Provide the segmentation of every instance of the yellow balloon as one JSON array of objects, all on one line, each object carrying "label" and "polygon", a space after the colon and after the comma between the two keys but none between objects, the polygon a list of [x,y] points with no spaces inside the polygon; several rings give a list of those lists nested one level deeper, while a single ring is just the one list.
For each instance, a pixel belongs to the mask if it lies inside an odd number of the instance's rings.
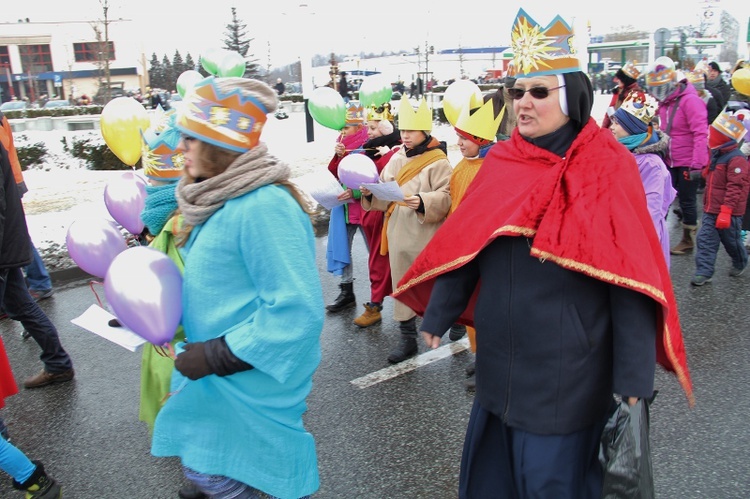
[{"label": "yellow balloon", "polygon": [[102,111],[100,118],[100,127],[103,138],[110,150],[124,163],[130,166],[134,166],[142,155],[142,144],[141,131],[149,129],[150,123],[149,116],[143,105],[131,97],[118,97],[106,104]]},{"label": "yellow balloon", "polygon": [[750,96],[750,68],[744,67],[734,72],[731,78],[731,83],[735,90],[740,93],[746,96]]},{"label": "yellow balloon", "polygon": [[482,93],[478,85],[470,80],[457,80],[449,85],[446,89],[442,103],[445,116],[449,123],[454,126],[464,106],[470,105],[472,109],[481,106],[483,99]]}]

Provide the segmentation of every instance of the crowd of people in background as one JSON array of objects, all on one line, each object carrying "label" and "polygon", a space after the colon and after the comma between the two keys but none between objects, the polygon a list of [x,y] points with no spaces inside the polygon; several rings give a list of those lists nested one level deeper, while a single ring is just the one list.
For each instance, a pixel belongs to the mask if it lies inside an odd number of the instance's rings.
[{"label": "crowd of people in background", "polygon": [[[341,186],[340,205],[330,211],[326,269],[339,278],[340,295],[324,304],[306,196],[290,180],[291,169],[273,156],[261,139],[263,125],[287,89],[280,77],[273,87],[255,79],[210,77],[195,85],[184,112],[170,112],[143,139],[147,151],[168,144],[143,165],[148,184],[143,242],[169,255],[183,272],[183,322],[172,343],[174,358],[143,352],[140,417],[149,427],[153,456],[179,457],[186,480],[178,492],[181,498],[307,498],[319,488],[316,443],[301,419],[321,357],[320,338],[326,316],[358,305],[353,286],[355,268],[366,266],[370,292],[352,326],[361,329],[382,324],[385,299],[393,297],[392,324],[399,334],[383,360],[396,365],[418,355],[421,344],[437,349],[446,333],[452,342],[467,336],[475,360],[467,371],[475,397],[466,435],[458,486],[460,498],[511,497],[600,497],[605,477],[598,454],[602,430],[613,409],[613,394],[633,408],[653,400],[656,363],[675,374],[690,400],[692,391],[669,269],[671,257],[695,254],[694,287],[711,282],[720,244],[732,258],[728,276],[740,277],[748,265],[745,235],[750,179],[745,141],[749,116],[726,109],[732,90],[713,60],[683,73],[669,57],[659,57],[643,73],[631,60],[612,74],[587,75],[567,46],[534,53],[538,61],[523,60],[530,38],[516,37],[515,73],[482,98],[469,97],[451,123],[462,159],[451,165],[446,142],[433,137],[433,116],[424,96],[437,81],[397,82],[402,94],[396,120],[389,100],[365,108],[353,95],[362,82],[340,72],[337,89],[346,105],[346,118],[326,169],[339,181],[342,160],[357,153],[372,159],[381,183],[394,182],[404,195],[400,202],[382,198],[364,186]],[[19,321],[42,349],[43,370],[23,381],[28,389],[74,380],[73,363],[37,301],[51,297],[52,286],[35,251],[25,225],[12,136],[4,119],[0,146],[4,202],[0,228],[0,302],[10,319]],[[0,418],[0,467],[14,478],[14,486],[36,499],[61,498],[61,486],[10,442]],[[0,340],[0,403],[17,390]],[[169,110],[169,94],[160,88],[132,96],[147,106]],[[595,92],[613,95],[600,127],[591,113]],[[681,240],[672,246],[665,220],[676,198],[675,213],[682,225]],[[366,244],[367,258],[356,262],[352,248],[358,231]],[[513,33],[535,22],[521,9]],[[227,114],[204,113],[206,108],[225,108]],[[21,269],[29,265],[27,286]]]}]

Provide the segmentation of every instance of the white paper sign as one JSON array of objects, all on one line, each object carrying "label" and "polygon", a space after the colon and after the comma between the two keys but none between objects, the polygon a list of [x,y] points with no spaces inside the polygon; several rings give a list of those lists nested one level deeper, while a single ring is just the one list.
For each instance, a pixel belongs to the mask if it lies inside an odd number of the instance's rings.
[{"label": "white paper sign", "polygon": [[345,190],[337,179],[327,170],[310,173],[291,180],[296,184],[322,206],[329,210],[340,205],[347,204],[347,200],[339,200],[338,196]]},{"label": "white paper sign", "polygon": [[394,201],[396,202],[404,200],[404,194],[396,181],[389,181],[391,182],[379,183],[363,183],[362,186],[370,191],[373,195],[375,197],[383,201]]},{"label": "white paper sign", "polygon": [[80,327],[100,336],[133,352],[138,351],[143,344],[148,342],[125,327],[109,327],[108,322],[116,317],[97,305],[93,304],[83,314],[78,317],[71,320],[72,323]]}]

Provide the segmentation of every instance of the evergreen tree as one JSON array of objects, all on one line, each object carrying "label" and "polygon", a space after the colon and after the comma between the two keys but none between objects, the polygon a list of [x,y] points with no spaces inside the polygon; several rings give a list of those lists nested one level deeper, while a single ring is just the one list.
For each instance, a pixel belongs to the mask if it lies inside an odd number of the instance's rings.
[{"label": "evergreen tree", "polygon": [[186,70],[196,70],[196,64],[192,58],[192,57],[189,52],[186,56],[185,61],[185,66]]},{"label": "evergreen tree", "polygon": [[153,53],[150,61],[149,76],[149,83],[152,88],[158,88],[160,84],[163,80],[163,68],[157,57],[156,53]]},{"label": "evergreen tree", "polygon": [[166,55],[163,56],[162,62],[164,78],[162,84],[158,87],[166,90],[170,90],[170,91],[175,89],[176,77],[173,70],[172,64]]},{"label": "evergreen tree", "polygon": [[175,77],[175,82],[183,72],[187,70],[186,65],[183,61],[182,57],[179,51],[180,50],[176,50],[172,62],[173,74]]},{"label": "evergreen tree", "polygon": [[250,43],[255,39],[251,38],[247,39],[247,26],[237,17],[236,8],[231,7],[232,19],[231,23],[226,25],[224,44],[225,49],[236,52],[243,56],[246,62],[246,69],[244,77],[257,78],[259,74],[259,70],[258,59],[254,58],[254,54],[249,53]]}]

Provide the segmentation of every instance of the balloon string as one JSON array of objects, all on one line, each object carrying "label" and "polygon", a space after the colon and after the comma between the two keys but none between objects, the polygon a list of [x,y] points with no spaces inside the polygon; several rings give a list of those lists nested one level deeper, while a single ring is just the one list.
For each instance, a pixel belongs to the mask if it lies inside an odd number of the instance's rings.
[{"label": "balloon string", "polygon": [[175,391],[173,391],[166,394],[163,398],[161,402],[163,404],[165,403],[168,398],[177,394],[185,387],[189,380],[188,378],[185,378]]},{"label": "balloon string", "polygon": [[97,293],[94,288],[94,284],[104,284],[101,282],[93,280],[89,282],[89,285],[91,289],[95,296],[98,303],[101,308],[104,308],[100,299]]}]

